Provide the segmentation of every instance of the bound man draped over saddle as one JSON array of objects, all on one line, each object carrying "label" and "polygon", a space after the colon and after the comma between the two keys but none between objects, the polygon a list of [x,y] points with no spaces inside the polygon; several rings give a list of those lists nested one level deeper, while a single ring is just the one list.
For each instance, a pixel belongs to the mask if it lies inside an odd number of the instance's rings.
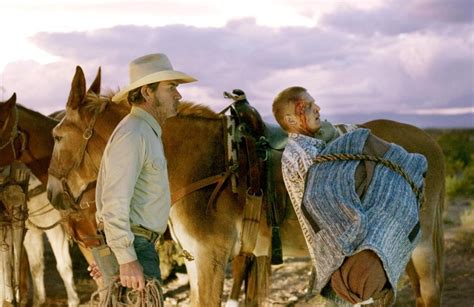
[{"label": "bound man draped over saddle", "polygon": [[314,279],[310,291],[335,301],[339,304],[362,304],[374,301],[382,305],[392,304],[395,300],[398,280],[420,238],[419,213],[427,162],[424,156],[407,152],[397,144],[389,144],[371,134],[369,130],[350,125],[334,126],[327,122],[320,122],[320,109],[306,89],[299,87],[290,87],[279,93],[273,103],[273,112],[278,123],[290,136],[282,157],[282,169],[284,181],[310,251],[313,264]]}]

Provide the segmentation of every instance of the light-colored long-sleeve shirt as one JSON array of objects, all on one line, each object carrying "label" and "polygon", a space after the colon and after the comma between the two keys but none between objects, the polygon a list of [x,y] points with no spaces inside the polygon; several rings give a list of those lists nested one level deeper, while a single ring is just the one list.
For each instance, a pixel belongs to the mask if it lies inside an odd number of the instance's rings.
[{"label": "light-colored long-sleeve shirt", "polygon": [[138,259],[133,245],[134,235],[131,230],[131,224],[140,225],[150,230],[160,233],[165,231],[170,210],[170,193],[166,161],[161,138],[161,128],[153,116],[141,108],[134,106],[129,114],[118,125],[109,139],[102,158],[98,178],[96,191],[97,213],[97,220],[103,223],[107,242],[121,265]]}]

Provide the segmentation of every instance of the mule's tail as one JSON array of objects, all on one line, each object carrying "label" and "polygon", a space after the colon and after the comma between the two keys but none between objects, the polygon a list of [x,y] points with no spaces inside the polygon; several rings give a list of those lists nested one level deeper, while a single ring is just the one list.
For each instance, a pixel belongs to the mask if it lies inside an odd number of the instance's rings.
[{"label": "mule's tail", "polygon": [[445,203],[445,183],[440,190],[440,194],[438,200],[439,201],[435,215],[435,220],[433,232],[433,245],[435,250],[436,256],[436,262],[437,268],[436,272],[438,272],[437,281],[438,279],[440,293],[442,293],[444,282],[445,265],[444,252],[444,241],[443,218],[443,214]]}]

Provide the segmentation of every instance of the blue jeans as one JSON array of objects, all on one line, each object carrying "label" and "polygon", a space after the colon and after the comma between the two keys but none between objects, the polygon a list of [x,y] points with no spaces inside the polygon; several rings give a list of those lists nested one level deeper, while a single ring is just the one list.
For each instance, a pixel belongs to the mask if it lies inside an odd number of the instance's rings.
[{"label": "blue jeans", "polygon": [[161,281],[161,274],[159,265],[160,261],[159,260],[159,256],[155,249],[154,243],[141,236],[136,235],[134,239],[134,246],[137,256],[139,263],[142,265],[145,277],[153,278],[157,279]]}]

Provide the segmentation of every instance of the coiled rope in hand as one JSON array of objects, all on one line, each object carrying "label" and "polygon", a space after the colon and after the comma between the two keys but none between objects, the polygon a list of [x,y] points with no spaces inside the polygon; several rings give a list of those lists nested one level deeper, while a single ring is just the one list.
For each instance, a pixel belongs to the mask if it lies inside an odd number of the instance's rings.
[{"label": "coiled rope in hand", "polygon": [[121,286],[120,282],[118,281],[112,283],[108,286],[98,290],[93,293],[90,300],[90,306],[104,307],[119,306],[148,307],[163,307],[164,298],[160,282],[156,279],[146,279],[145,287],[142,291],[129,289],[125,287]]}]

